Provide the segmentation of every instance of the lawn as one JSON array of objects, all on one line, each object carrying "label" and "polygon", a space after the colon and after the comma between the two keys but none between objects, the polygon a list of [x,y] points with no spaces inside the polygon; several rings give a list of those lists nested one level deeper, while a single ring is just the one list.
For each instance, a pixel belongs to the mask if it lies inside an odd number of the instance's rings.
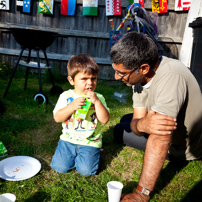
[{"label": "lawn", "polygon": [[[35,176],[29,179],[21,181],[6,181],[0,178],[0,194],[5,193],[11,193],[15,194],[17,198],[16,202],[48,202],[52,201],[59,202],[107,202],[107,182],[113,180],[121,181],[124,185],[123,192],[127,193],[132,192],[137,185],[141,171],[144,153],[124,145],[118,145],[113,140],[113,127],[117,123],[124,114],[132,112],[132,102],[131,98],[132,94],[131,89],[120,82],[116,81],[110,81],[98,80],[98,85],[95,91],[103,94],[110,109],[110,121],[102,127],[103,139],[103,146],[102,150],[103,156],[103,160],[99,172],[96,176],[86,177],[80,175],[74,170],[66,174],[60,174],[51,169],[50,162],[61,133],[61,125],[54,121],[52,112],[55,107],[50,103],[43,105],[39,104],[33,100],[33,95],[38,92],[39,88],[38,83],[38,75],[29,73],[28,88],[24,92],[24,78],[25,72],[21,70],[15,76],[13,80],[7,96],[2,98],[9,80],[10,73],[8,68],[7,73],[0,73],[0,99],[3,103],[6,109],[4,113],[0,115],[0,141],[2,141],[8,150],[8,157],[17,156],[30,156],[39,160],[42,166],[40,172]],[[193,201],[197,202],[202,201],[201,193],[202,189],[202,166],[201,161],[193,161],[186,164],[172,163],[166,161],[150,201]],[[42,82],[43,92],[47,94],[48,98],[54,103],[59,99],[57,95],[50,95],[51,84],[46,73],[42,78]],[[72,88],[67,81],[65,77],[55,74],[55,83],[65,90]],[[124,104],[112,98],[115,90],[128,93],[128,102]]]}]

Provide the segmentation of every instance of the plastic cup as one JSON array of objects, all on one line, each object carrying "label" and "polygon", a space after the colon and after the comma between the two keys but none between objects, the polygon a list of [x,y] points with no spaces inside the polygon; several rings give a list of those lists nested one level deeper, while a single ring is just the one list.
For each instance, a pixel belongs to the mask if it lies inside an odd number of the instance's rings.
[{"label": "plastic cup", "polygon": [[115,181],[111,181],[107,183],[108,191],[108,202],[120,202],[121,195],[122,191],[123,185],[121,182]]},{"label": "plastic cup", "polygon": [[5,194],[1,194],[0,197],[0,202],[15,202],[16,198],[17,197],[13,194],[9,193],[3,193]]}]

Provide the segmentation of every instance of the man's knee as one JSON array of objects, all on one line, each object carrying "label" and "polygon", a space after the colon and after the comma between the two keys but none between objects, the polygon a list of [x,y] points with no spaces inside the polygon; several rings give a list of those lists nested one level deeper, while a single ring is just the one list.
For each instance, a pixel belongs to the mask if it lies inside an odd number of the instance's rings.
[{"label": "man's knee", "polygon": [[123,116],[122,117],[120,120],[120,122],[131,122],[133,117],[133,113],[129,113],[131,114],[126,114]]},{"label": "man's knee", "polygon": [[125,141],[123,141],[123,137],[124,131],[131,132],[130,126],[130,122],[129,121],[127,122],[122,122],[118,124],[114,127],[113,135],[114,139],[117,143],[121,144]]}]

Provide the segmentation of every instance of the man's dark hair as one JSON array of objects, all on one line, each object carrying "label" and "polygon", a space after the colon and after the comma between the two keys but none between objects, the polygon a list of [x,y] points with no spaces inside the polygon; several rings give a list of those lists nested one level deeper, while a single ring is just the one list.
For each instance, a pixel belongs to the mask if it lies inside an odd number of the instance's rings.
[{"label": "man's dark hair", "polygon": [[125,34],[111,49],[110,55],[111,59],[112,62],[116,64],[122,64],[124,65],[126,69],[133,69],[135,66],[138,70],[142,64],[147,64],[151,67],[149,68],[153,68],[156,66],[159,57],[157,47],[156,45],[150,37],[146,34],[140,33],[134,31]]}]

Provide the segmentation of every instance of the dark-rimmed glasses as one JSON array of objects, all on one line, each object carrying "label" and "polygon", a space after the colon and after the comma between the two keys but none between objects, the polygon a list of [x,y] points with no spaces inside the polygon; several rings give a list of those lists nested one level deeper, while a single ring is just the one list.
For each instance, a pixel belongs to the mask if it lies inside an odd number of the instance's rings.
[{"label": "dark-rimmed glasses", "polygon": [[123,75],[122,75],[116,70],[115,69],[113,66],[112,64],[112,67],[117,75],[121,78],[116,80],[121,80],[126,76],[136,70],[138,68],[133,68],[132,70],[128,72]]}]

